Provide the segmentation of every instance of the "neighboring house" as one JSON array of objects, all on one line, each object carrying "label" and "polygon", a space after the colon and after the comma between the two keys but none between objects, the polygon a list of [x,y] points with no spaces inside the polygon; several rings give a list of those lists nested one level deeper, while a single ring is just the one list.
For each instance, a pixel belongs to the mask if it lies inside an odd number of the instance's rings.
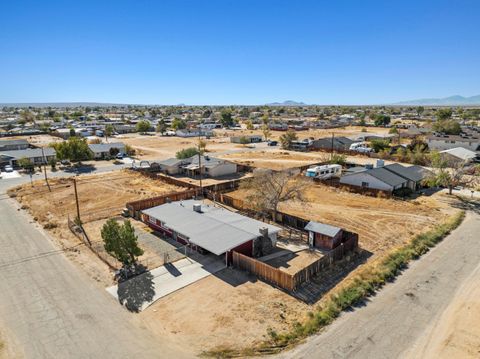
[{"label": "neighboring house", "polygon": [[170,175],[174,175],[182,173],[181,172],[181,166],[184,165],[189,164],[188,159],[183,159],[171,158],[166,160],[155,162],[159,164],[160,168],[161,171],[166,173]]},{"label": "neighboring house", "polygon": [[121,134],[132,133],[136,132],[136,127],[135,125],[125,124],[113,124],[114,129],[116,133]]},{"label": "neighboring house", "polygon": [[64,139],[68,139],[71,135],[71,132],[69,128],[60,128],[58,129],[57,129],[52,133],[53,135]]},{"label": "neighboring house", "polygon": [[310,221],[304,229],[309,232],[309,246],[324,249],[331,249],[335,248],[340,245],[342,241],[343,231],[341,228],[333,226],[326,224]]},{"label": "neighboring house", "polygon": [[276,245],[277,235],[281,228],[264,223],[225,209],[221,207],[206,205],[201,202],[193,200],[176,202],[168,203],[142,211],[142,220],[152,228],[177,241],[203,253],[212,253],[217,256],[225,256],[225,262],[230,264],[233,250],[248,256],[253,256],[256,252],[255,247],[262,245],[264,239],[268,238],[272,246]]},{"label": "neighboring house", "polygon": [[346,174],[340,178],[340,183],[347,185],[365,188],[380,190],[388,192],[393,192],[393,191],[407,186],[408,180],[399,176],[384,168],[374,168],[372,169],[367,169]]},{"label": "neighboring house", "polygon": [[460,135],[446,135],[438,133],[427,137],[427,142],[430,150],[436,150],[440,151],[445,150],[461,147],[467,149],[471,151],[480,151],[480,139],[478,135],[468,135],[464,134]]},{"label": "neighboring house", "polygon": [[407,167],[397,163],[392,164],[382,167],[385,169],[407,180],[407,187],[414,191],[415,191],[422,187],[422,181],[431,175],[431,171],[428,170],[420,166],[415,166],[417,165]]},{"label": "neighboring house", "polygon": [[261,135],[246,135],[244,136],[231,136],[230,138],[230,142],[233,143],[241,143],[241,139],[244,138],[248,139],[247,140],[247,143],[257,143],[262,142],[263,138]]},{"label": "neighboring house", "polygon": [[211,130],[199,129],[184,129],[180,130],[176,130],[176,135],[179,137],[193,137],[204,136],[208,137],[213,136],[213,132]]},{"label": "neighboring house", "polygon": [[0,140],[0,151],[8,151],[23,150],[28,148],[29,147],[29,143],[25,140],[21,139],[17,140]]},{"label": "neighboring house", "polygon": [[200,176],[200,167],[202,176],[207,177],[219,177],[236,173],[237,171],[237,165],[234,163],[229,161],[208,156],[200,156],[200,162],[198,154],[189,158],[180,160],[175,158],[173,158],[159,162],[160,169],[165,172],[172,175],[177,174],[183,174],[192,177]]},{"label": "neighboring house", "polygon": [[476,152],[466,149],[462,147],[457,147],[439,152],[441,156],[448,161],[452,161],[458,163],[469,163],[478,161],[479,157]]},{"label": "neighboring house", "polygon": [[45,147],[42,152],[42,148],[26,149],[23,150],[5,151],[0,152],[0,164],[3,166],[8,164],[14,167],[18,167],[18,161],[22,158],[26,158],[30,160],[34,165],[39,165],[47,163],[51,160],[56,160],[56,153],[54,149],[50,147]]},{"label": "neighboring house", "polygon": [[292,141],[290,145],[289,149],[295,151],[307,151],[310,149],[312,142],[312,141],[308,139],[303,139],[305,140],[297,141]]},{"label": "neighboring house", "polygon": [[88,145],[90,150],[93,154],[94,159],[104,159],[111,158],[110,149],[114,148],[118,149],[119,153],[125,154],[125,146],[124,144],[120,142],[115,142],[117,143],[108,143],[94,144],[90,144]]},{"label": "neighboring house", "polygon": [[350,145],[355,142],[347,137],[334,137],[332,138],[321,138],[313,141],[311,147],[315,149],[331,150],[332,148],[337,151],[347,151],[350,149]]}]

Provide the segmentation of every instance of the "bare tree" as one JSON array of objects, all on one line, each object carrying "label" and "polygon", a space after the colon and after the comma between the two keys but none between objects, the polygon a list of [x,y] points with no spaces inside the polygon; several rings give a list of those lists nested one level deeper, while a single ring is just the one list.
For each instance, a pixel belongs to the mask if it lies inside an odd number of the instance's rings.
[{"label": "bare tree", "polygon": [[308,183],[304,177],[296,176],[290,171],[277,172],[269,170],[257,170],[251,179],[242,182],[242,188],[247,191],[246,201],[254,208],[258,211],[266,214],[273,213],[273,218],[276,220],[279,204],[291,200],[303,200],[304,191]]},{"label": "bare tree", "polygon": [[443,186],[448,188],[450,196],[452,193],[452,189],[457,186],[474,186],[479,183],[480,169],[479,165],[471,166],[466,162],[447,156],[443,156],[439,153],[435,152],[431,154],[431,166],[433,171],[431,176],[426,179],[427,184],[434,186]]}]

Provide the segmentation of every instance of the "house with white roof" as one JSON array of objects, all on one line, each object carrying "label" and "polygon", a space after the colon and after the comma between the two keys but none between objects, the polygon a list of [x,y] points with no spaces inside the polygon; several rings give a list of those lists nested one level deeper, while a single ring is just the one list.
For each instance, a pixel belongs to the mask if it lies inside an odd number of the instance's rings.
[{"label": "house with white roof", "polygon": [[262,241],[266,240],[270,241],[272,246],[276,245],[277,235],[281,228],[236,213],[223,208],[193,200],[187,200],[167,203],[142,211],[142,220],[152,228],[182,244],[186,245],[202,253],[211,253],[217,256],[225,256],[225,262],[230,264],[233,250],[248,256],[253,256],[258,246],[262,246]]}]

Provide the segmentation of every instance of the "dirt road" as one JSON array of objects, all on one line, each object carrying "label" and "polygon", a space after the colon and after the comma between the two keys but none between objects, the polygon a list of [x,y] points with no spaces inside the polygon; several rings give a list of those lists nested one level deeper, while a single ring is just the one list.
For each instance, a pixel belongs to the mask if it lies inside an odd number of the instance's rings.
[{"label": "dirt road", "polygon": [[[388,285],[377,294],[367,305],[352,312],[344,314],[321,334],[313,337],[300,346],[279,356],[285,358],[417,358],[424,356],[412,352],[418,339],[428,335],[432,328],[450,324],[439,319],[444,311],[454,299],[464,283],[470,280],[480,261],[480,241],[477,236],[480,229],[480,215],[470,212],[461,226],[429,253],[411,265],[395,282]],[[474,325],[479,325],[477,320]]]},{"label": "dirt road", "polygon": [[3,193],[0,197],[0,328],[7,328],[12,337],[15,352],[28,358],[154,358],[185,356],[164,339],[153,337],[143,326],[139,319],[122,308],[109,295],[66,259],[63,253],[56,248],[42,231],[32,221],[25,213],[16,209],[14,202]]}]

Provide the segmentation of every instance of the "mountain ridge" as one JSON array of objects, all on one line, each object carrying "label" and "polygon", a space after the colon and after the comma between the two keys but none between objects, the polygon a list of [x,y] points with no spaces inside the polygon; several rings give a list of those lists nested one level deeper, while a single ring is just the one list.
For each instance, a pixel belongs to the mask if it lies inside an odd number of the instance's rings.
[{"label": "mountain ridge", "polygon": [[471,105],[480,106],[480,95],[466,97],[459,95],[448,96],[450,97],[438,98],[429,98],[417,99],[405,101],[394,103],[394,105],[423,105],[450,106]]}]

